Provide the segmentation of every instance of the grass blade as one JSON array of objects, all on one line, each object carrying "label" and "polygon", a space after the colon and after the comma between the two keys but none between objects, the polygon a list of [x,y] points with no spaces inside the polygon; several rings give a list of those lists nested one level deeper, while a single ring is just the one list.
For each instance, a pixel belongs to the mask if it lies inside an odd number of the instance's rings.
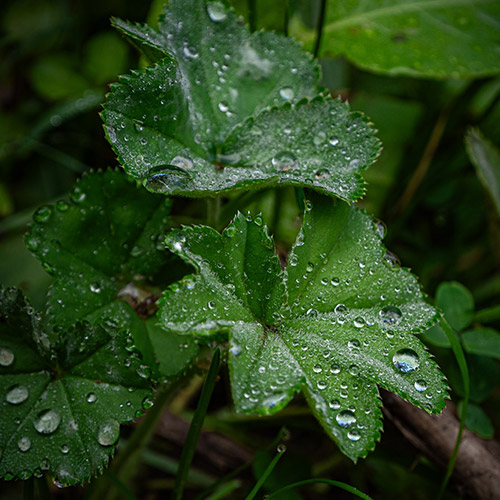
[{"label": "grass blade", "polygon": [[277,463],[286,450],[286,446],[282,445],[278,446],[277,453],[266,469],[257,482],[254,487],[246,498],[246,500],[253,500],[267,478],[271,473],[274,469]]},{"label": "grass blade", "polygon": [[196,446],[202,427],[209,403],[215,384],[220,364],[220,351],[218,348],[214,353],[207,377],[201,392],[200,398],[189,429],[179,463],[179,468],[171,498],[174,500],[181,500],[184,488],[192,460],[195,452]]}]

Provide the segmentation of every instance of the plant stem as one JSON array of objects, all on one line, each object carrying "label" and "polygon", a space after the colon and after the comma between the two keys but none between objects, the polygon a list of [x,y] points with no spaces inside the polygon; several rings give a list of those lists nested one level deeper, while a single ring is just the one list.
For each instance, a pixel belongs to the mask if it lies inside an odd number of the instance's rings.
[{"label": "plant stem", "polygon": [[216,349],[212,359],[205,383],[202,389],[198,405],[192,420],[180,459],[178,472],[176,478],[174,487],[171,498],[173,500],[182,500],[183,492],[190,467],[195,452],[196,446],[207,410],[215,385],[220,364],[220,350]]},{"label": "plant stem", "polygon": [[316,39],[313,53],[315,58],[318,57],[321,41],[326,9],[326,0],[321,0],[320,10],[318,16],[316,28]]},{"label": "plant stem", "polygon": [[219,500],[227,497],[228,495],[241,486],[241,480],[232,480],[223,486],[213,494],[206,498],[206,500]]},{"label": "plant stem", "polygon": [[289,0],[284,0],[284,22],[283,31],[285,36],[288,36],[289,31],[288,27],[289,23]]},{"label": "plant stem", "polygon": [[440,320],[440,325],[446,334],[449,340],[460,370],[463,381],[464,389],[464,394],[462,410],[460,417],[460,423],[456,443],[449,461],[445,477],[442,483],[436,500],[440,500],[443,496],[450,478],[453,472],[462,438],[465,422],[465,418],[469,401],[470,391],[470,381],[467,363],[460,343],[454,331],[444,317]]},{"label": "plant stem", "polygon": [[337,487],[342,489],[356,496],[365,500],[373,500],[369,496],[355,488],[354,487],[342,482],[326,479],[311,479],[298,482],[283,487],[269,495],[269,499],[287,490],[293,489],[304,485],[316,483],[322,483]]},{"label": "plant stem", "polygon": [[281,446],[278,450],[275,456],[257,482],[254,487],[246,498],[245,500],[252,500],[256,495],[264,483],[267,478],[271,473],[274,469],[277,463],[286,450],[286,446]]},{"label": "plant stem", "polygon": [[221,200],[219,196],[213,198],[207,198],[206,200],[207,212],[207,216],[206,220],[208,225],[214,228],[218,229],[220,219],[221,207]]}]

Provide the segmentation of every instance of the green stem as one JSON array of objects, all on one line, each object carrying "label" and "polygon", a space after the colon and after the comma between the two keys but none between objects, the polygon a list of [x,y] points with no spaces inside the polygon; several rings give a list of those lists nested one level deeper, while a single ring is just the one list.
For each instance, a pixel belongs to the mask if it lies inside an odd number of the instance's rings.
[{"label": "green stem", "polygon": [[460,370],[463,381],[464,389],[464,394],[462,410],[460,417],[460,421],[458,433],[455,445],[447,467],[446,475],[441,485],[437,498],[439,500],[443,497],[445,491],[450,478],[453,472],[462,438],[465,422],[465,418],[469,401],[470,391],[470,379],[466,359],[460,343],[456,334],[445,318],[442,318],[440,322],[440,326],[446,334],[449,340]]},{"label": "green stem", "polygon": [[222,499],[226,497],[241,486],[241,480],[232,480],[223,486],[213,494],[206,498],[206,500],[218,500]]},{"label": "green stem", "polygon": [[234,217],[236,211],[244,208],[268,191],[251,191],[232,199],[225,204],[221,211],[220,217],[220,221],[225,224],[228,221]]},{"label": "green stem", "polygon": [[221,209],[221,200],[219,196],[213,198],[206,198],[207,212],[207,225],[212,227],[218,229],[220,219]]},{"label": "green stem", "polygon": [[34,500],[34,481],[32,477],[30,478],[25,480],[23,484],[23,500]]},{"label": "green stem", "polygon": [[269,499],[285,491],[299,487],[309,484],[318,483],[322,483],[337,487],[351,493],[356,496],[365,500],[373,500],[369,496],[355,488],[345,483],[337,481],[327,479],[323,479],[311,479],[298,482],[288,485],[276,491],[269,495]]},{"label": "green stem", "polygon": [[207,410],[215,385],[220,364],[220,350],[216,349],[212,359],[205,383],[202,389],[197,408],[193,416],[180,459],[178,472],[176,478],[171,498],[173,500],[182,500],[183,492],[190,467],[195,452],[196,446]]},{"label": "green stem", "polygon": [[474,322],[485,323],[489,323],[495,321],[500,320],[500,306],[495,306],[483,309],[476,312],[474,318]]},{"label": "green stem", "polygon": [[289,4],[289,0],[284,0],[284,24],[283,29],[285,37],[286,36],[288,36],[289,32],[289,27],[288,29],[289,23],[289,12],[290,8]]},{"label": "green stem", "polygon": [[278,449],[278,451],[275,456],[257,482],[254,487],[246,498],[245,500],[252,500],[256,495],[264,483],[267,478],[271,473],[274,469],[282,455],[286,452],[286,448],[283,444]]},{"label": "green stem", "polygon": [[321,41],[324,23],[326,8],[326,0],[321,0],[321,4],[316,27],[316,39],[313,53],[315,58],[318,57]]}]

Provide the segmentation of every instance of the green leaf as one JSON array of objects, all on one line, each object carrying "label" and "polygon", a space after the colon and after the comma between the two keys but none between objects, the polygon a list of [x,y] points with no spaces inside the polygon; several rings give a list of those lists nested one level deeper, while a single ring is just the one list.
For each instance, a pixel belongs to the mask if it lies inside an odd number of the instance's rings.
[{"label": "green leaf", "polygon": [[465,138],[467,152],[470,160],[476,169],[477,175],[484,189],[489,193],[498,214],[500,215],[500,151],[489,141],[482,135],[479,129],[469,128]]},{"label": "green leaf", "polygon": [[[92,323],[110,317],[117,325],[128,328],[132,331],[136,343],[150,365],[157,370],[153,348],[146,329],[138,314],[145,318],[155,312],[155,301],[161,287],[169,282],[167,278],[169,272],[178,278],[179,259],[174,260],[165,250],[163,245],[170,209],[170,202],[164,196],[152,195],[119,171],[108,170],[84,175],[75,187],[69,201],[59,201],[53,206],[42,206],[34,215],[30,231],[26,237],[26,245],[40,260],[45,269],[56,278],[49,292],[47,309],[51,322],[65,327],[73,324],[78,320],[86,320]],[[192,361],[193,340],[185,337],[183,344],[187,343],[191,347],[177,351],[179,356],[186,364]]]},{"label": "green leaf", "polygon": [[239,214],[221,234],[208,227],[190,227],[173,231],[167,238],[167,247],[194,266],[197,272],[168,289],[160,301],[159,316],[163,327],[181,334],[194,333],[200,336],[229,336],[229,360],[233,397],[237,411],[272,414],[284,407],[299,389],[304,392],[315,415],[346,455],[355,460],[373,448],[381,430],[381,412],[377,384],[394,392],[429,411],[438,412],[444,407],[446,388],[442,375],[420,341],[411,334],[423,331],[436,319],[436,311],[426,303],[417,281],[408,271],[389,264],[385,259],[386,252],[374,223],[368,216],[344,202],[313,196],[313,208],[307,200],[303,227],[289,256],[287,268],[282,272],[274,247],[260,216],[253,219]]},{"label": "green leaf", "polygon": [[469,290],[464,286],[457,282],[444,282],[439,285],[436,294],[436,304],[443,312],[450,325],[456,330],[460,330],[469,325],[473,318],[474,304],[474,300]]},{"label": "green leaf", "polygon": [[495,330],[488,328],[482,328],[478,329],[465,331],[462,335],[462,342],[465,350],[470,353],[496,358],[500,360],[500,333]]},{"label": "green leaf", "polygon": [[451,347],[451,343],[443,330],[439,324],[433,326],[425,332],[421,337],[424,342],[428,344],[434,345],[440,347],[447,347],[447,348]]},{"label": "green leaf", "polygon": [[150,385],[147,379],[147,369],[133,348],[133,341],[129,335],[108,326],[91,326],[85,323],[64,330],[64,334],[56,343],[50,343],[37,315],[20,292],[14,289],[0,289],[0,391],[2,395],[0,417],[0,476],[6,479],[17,477],[25,478],[48,469],[55,480],[64,485],[83,482],[107,465],[119,436],[119,425],[142,413],[143,403],[150,393]]},{"label": "green leaf", "polygon": [[257,32],[251,33],[221,1],[173,0],[166,8],[160,20],[160,32],[152,32],[152,28],[115,21],[116,26],[150,55],[150,48],[167,57],[143,71],[122,77],[119,84],[113,85],[102,114],[108,138],[125,170],[135,177],[144,181],[146,187],[153,192],[197,197],[214,194],[236,188],[260,188],[285,184],[306,185],[353,201],[364,194],[364,183],[359,173],[376,159],[380,151],[379,141],[374,137],[375,130],[360,113],[350,113],[347,104],[321,96],[317,97],[318,66],[294,40],[273,33]]},{"label": "green leaf", "polygon": [[354,0],[339,2],[331,0],[327,4],[321,55],[344,55],[361,67],[374,72],[421,77],[441,78],[454,77],[476,77],[494,74],[500,72],[500,32],[498,28],[500,21],[500,4],[495,0],[386,0],[382,1],[370,0],[361,3]]},{"label": "green leaf", "polygon": [[[490,419],[482,409],[481,407],[469,403],[465,419],[465,425],[470,431],[474,432],[484,439],[490,439],[494,437],[494,428]],[[463,412],[461,400],[458,405],[458,412],[460,416]]]}]

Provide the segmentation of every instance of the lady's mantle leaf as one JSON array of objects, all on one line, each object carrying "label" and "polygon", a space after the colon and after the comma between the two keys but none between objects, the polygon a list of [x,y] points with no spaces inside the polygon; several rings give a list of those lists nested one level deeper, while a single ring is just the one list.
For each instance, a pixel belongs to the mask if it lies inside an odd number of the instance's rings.
[{"label": "lady's mantle leaf", "polygon": [[303,390],[316,416],[344,453],[354,460],[368,452],[380,436],[381,416],[377,384],[398,394],[428,411],[438,412],[443,408],[447,388],[441,373],[421,342],[412,334],[425,330],[437,317],[435,310],[425,302],[416,278],[407,271],[391,264],[373,221],[354,207],[328,198],[314,197],[312,207],[309,201],[303,225],[284,271],[280,270],[279,260],[274,254],[274,246],[260,217],[245,219],[240,213],[221,234],[208,227],[190,227],[171,233],[167,238],[168,247],[195,267],[198,273],[169,288],[160,302],[160,319],[164,327],[178,333],[195,333],[199,335],[228,333],[233,397],[237,410],[267,414],[274,413],[286,405],[297,390]]},{"label": "lady's mantle leaf", "polygon": [[350,0],[340,2],[331,0],[328,4],[323,32],[322,55],[345,55],[359,66],[373,71],[399,75],[441,78],[452,77],[476,77],[494,74],[500,72],[500,3],[495,0],[372,0],[361,2]]},{"label": "lady's mantle leaf", "polygon": [[[168,283],[166,273],[178,268],[179,264],[165,251],[163,241],[169,217],[170,203],[164,196],[156,196],[149,193],[119,171],[108,170],[84,175],[77,184],[68,202],[64,201],[57,202],[55,206],[44,206],[35,213],[30,231],[26,237],[27,246],[40,260],[46,270],[57,278],[50,291],[48,301],[49,316],[52,322],[65,327],[73,324],[78,320],[86,320],[93,323],[104,318],[112,318],[120,326],[130,329],[137,345],[150,365],[156,370],[153,349],[146,329],[136,312],[145,317],[153,313],[159,287]],[[198,352],[192,339],[176,339],[179,345],[189,344],[189,349],[179,349],[187,366]],[[175,271],[174,277],[181,274]]]},{"label": "lady's mantle leaf", "polygon": [[172,0],[160,21],[160,32],[152,33],[151,28],[114,21],[117,27],[135,42],[168,56],[145,71],[122,77],[119,84],[113,85],[103,112],[107,136],[125,169],[136,178],[142,179],[149,190],[160,193],[193,196],[204,196],[236,188],[260,188],[281,184],[307,185],[352,201],[362,196],[364,183],[358,173],[376,159],[380,148],[373,129],[359,113],[350,113],[347,104],[317,96],[318,65],[293,40],[271,33],[249,33],[248,28],[238,23],[236,15],[221,2]]},{"label": "lady's mantle leaf", "polygon": [[127,334],[86,323],[66,330],[59,341],[51,345],[42,329],[38,318],[20,292],[14,289],[0,289],[0,448],[2,452],[0,459],[0,476],[6,479],[17,477],[25,478],[47,469],[60,484],[69,485],[84,481],[107,465],[119,436],[119,423],[131,421],[136,414],[141,414],[145,400],[151,391],[147,377],[147,368],[132,349],[133,339]]}]

